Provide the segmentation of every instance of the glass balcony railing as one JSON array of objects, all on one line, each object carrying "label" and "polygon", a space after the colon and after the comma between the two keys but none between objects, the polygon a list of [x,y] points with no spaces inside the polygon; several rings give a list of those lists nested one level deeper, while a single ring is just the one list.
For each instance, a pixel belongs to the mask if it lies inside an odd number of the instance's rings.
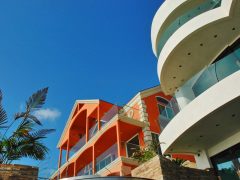
[{"label": "glass balcony railing", "polygon": [[163,47],[167,41],[172,35],[178,29],[187,22],[194,18],[195,17],[207,11],[211,10],[220,6],[221,4],[221,0],[205,0],[205,2],[190,10],[184,14],[180,16],[171,23],[165,30],[161,36],[158,42],[157,51],[157,55],[159,58],[159,55]]},{"label": "glass balcony railing", "polygon": [[96,163],[96,172],[97,172],[104,168],[112,162],[118,157],[117,144],[115,144],[113,145],[98,157],[97,156]]},{"label": "glass balcony railing", "polygon": [[86,144],[86,135],[85,135],[80,138],[82,139],[78,139],[80,140],[71,148],[70,153],[70,157],[71,157],[80,149]]},{"label": "glass balcony railing", "polygon": [[118,111],[121,109],[119,108],[121,107],[114,105],[108,112],[104,114],[104,115],[101,119],[101,127],[104,127],[117,113],[118,115]]},{"label": "glass balcony railing", "polygon": [[92,167],[92,162],[87,165],[77,173],[77,176],[92,175],[93,174]]},{"label": "glass balcony railing", "polygon": [[[227,53],[224,57],[219,58],[216,62],[210,65],[198,73],[190,79],[180,88],[179,87],[179,92],[183,95],[181,96],[192,94],[190,99],[187,99],[190,101],[184,105],[180,106],[179,110],[184,108],[186,105],[208,89],[222,80],[235,72],[240,70],[240,44],[231,49],[231,52]],[[168,103],[165,114],[165,116],[169,118],[173,118],[176,114],[174,109],[172,103]],[[178,105],[177,101],[174,101],[174,107]]]},{"label": "glass balcony railing", "polygon": [[98,123],[96,123],[96,124],[92,126],[93,127],[89,129],[89,140],[97,133],[98,129]]},{"label": "glass balcony railing", "polygon": [[[140,114],[139,109],[137,109],[130,107],[127,106],[121,107],[114,105],[109,111],[105,113],[105,115],[101,118],[100,123],[101,121],[101,128],[102,128],[111,121],[114,116],[118,114],[119,115],[128,117],[136,120],[140,120]],[[71,157],[80,149],[86,144],[86,135],[85,135],[76,143],[77,144],[73,146],[70,151],[70,157]],[[98,123],[95,123],[89,130],[89,141],[98,131]]]}]

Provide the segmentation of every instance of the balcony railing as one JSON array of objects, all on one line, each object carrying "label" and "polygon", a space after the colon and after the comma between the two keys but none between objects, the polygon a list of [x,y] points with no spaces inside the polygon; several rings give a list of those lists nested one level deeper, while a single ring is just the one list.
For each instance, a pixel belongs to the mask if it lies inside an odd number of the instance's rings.
[{"label": "balcony railing", "polygon": [[163,47],[169,38],[183,25],[195,17],[207,11],[211,10],[220,6],[221,4],[221,0],[205,0],[205,2],[194,8],[190,10],[184,14],[180,16],[171,23],[166,29],[161,36],[158,42],[157,53],[158,58]]},{"label": "balcony railing", "polygon": [[104,168],[112,162],[118,157],[117,144],[115,144],[113,145],[98,157],[97,156],[96,163],[96,172],[97,172],[102,169]]},{"label": "balcony railing", "polygon": [[80,138],[82,139],[78,139],[80,140],[71,148],[70,153],[70,157],[72,157],[72,155],[73,155],[86,144],[86,135],[85,135]]},{"label": "balcony railing", "polygon": [[[140,120],[140,114],[139,109],[133,108],[128,106],[120,107],[116,105],[114,105],[109,111],[105,113],[105,115],[101,118],[100,123],[101,121],[101,128],[102,128],[108,124],[112,119],[114,116],[119,115],[125,116],[136,120]],[[70,157],[72,156],[80,149],[86,144],[86,135],[85,135],[75,144],[70,151]],[[89,141],[98,131],[98,125],[96,122],[96,124],[92,126],[89,130]]]},{"label": "balcony railing", "polygon": [[91,129],[89,129],[89,139],[90,139],[97,133],[98,129],[98,123],[97,123],[93,125]]},{"label": "balcony railing", "polygon": [[[240,44],[232,49],[231,48],[231,53],[229,53],[223,57],[219,58],[216,62],[210,65],[194,76],[190,79],[180,88],[179,87],[179,92],[186,95],[192,94],[191,98],[189,98],[189,102],[184,105],[183,107],[183,105],[178,109],[183,109],[187,104],[203,93],[211,87],[230,75],[240,70]],[[174,111],[173,106],[170,102],[167,106],[172,108],[166,108],[168,109],[166,112],[168,118],[170,113],[171,118],[173,118],[176,114],[172,113],[171,111]],[[174,101],[174,107],[178,105],[177,101]]]},{"label": "balcony railing", "polygon": [[93,173],[92,168],[92,162],[87,165],[77,173],[77,176],[90,175],[94,174]]}]

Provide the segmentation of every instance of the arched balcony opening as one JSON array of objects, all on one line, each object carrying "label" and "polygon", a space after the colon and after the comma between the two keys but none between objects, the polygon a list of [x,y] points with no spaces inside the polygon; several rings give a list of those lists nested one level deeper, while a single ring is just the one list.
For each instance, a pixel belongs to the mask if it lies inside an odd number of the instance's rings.
[{"label": "arched balcony opening", "polygon": [[116,126],[112,126],[114,127],[109,128],[105,133],[101,135],[97,141],[95,142],[94,146],[96,161],[96,172],[104,168],[116,159],[117,159],[118,155],[118,149],[117,130]]},{"label": "arched balcony opening", "polygon": [[93,147],[91,146],[82,153],[81,152],[80,156],[76,159],[75,164],[76,162],[75,169],[76,167],[75,171],[77,176],[86,175],[92,175],[93,173],[92,167],[93,155]]},{"label": "arched balcony opening", "polygon": [[84,110],[77,114],[69,129],[69,139],[72,139],[69,142],[70,156],[77,152],[86,142],[86,120],[87,110]]}]

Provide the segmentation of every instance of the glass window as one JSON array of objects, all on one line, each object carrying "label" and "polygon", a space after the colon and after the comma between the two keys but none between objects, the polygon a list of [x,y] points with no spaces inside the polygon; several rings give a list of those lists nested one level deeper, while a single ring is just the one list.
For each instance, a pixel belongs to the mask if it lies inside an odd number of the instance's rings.
[{"label": "glass window", "polygon": [[131,157],[133,154],[135,152],[139,150],[140,150],[139,142],[139,138],[137,134],[136,136],[127,142],[126,145],[128,157]]},{"label": "glass window", "polygon": [[234,146],[212,157],[211,159],[215,169],[220,177],[221,177],[221,180],[239,180],[240,178],[240,144],[238,144]]}]

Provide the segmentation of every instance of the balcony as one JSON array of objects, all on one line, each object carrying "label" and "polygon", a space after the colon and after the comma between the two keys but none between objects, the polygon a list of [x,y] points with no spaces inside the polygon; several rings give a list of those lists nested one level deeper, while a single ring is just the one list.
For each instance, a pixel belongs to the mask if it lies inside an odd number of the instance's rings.
[{"label": "balcony", "polygon": [[195,17],[203,13],[216,8],[220,6],[221,4],[221,0],[206,0],[205,2],[193,8],[186,12],[182,15],[178,17],[168,26],[162,34],[160,38],[157,43],[157,57],[159,57],[159,53],[160,54],[163,47],[169,38],[182,26],[187,22],[194,18]]},{"label": "balcony", "polygon": [[96,172],[97,172],[104,168],[116,159],[118,156],[117,144],[115,144],[113,145],[98,157],[97,156],[96,163]]},{"label": "balcony", "polygon": [[85,134],[82,138],[81,136],[81,140],[80,138],[79,141],[71,148],[70,153],[70,157],[71,157],[80,149],[86,144],[86,136]]},{"label": "balcony", "polygon": [[[104,114],[100,121],[101,123],[100,128],[102,129],[108,125],[114,117],[119,116],[119,117],[121,116],[129,118],[136,120],[142,125],[142,122],[138,121],[140,120],[140,113],[139,109],[134,108],[127,106],[121,107],[114,105],[111,109]],[[75,154],[77,152],[87,143],[86,140],[86,135],[84,135],[70,150],[70,157],[72,158]],[[89,141],[93,139],[98,132],[98,123],[95,123],[89,130]],[[123,118],[126,121],[129,119]],[[130,121],[127,122],[131,123]]]},{"label": "balcony", "polygon": [[177,109],[181,110],[196,98],[200,95],[219,82],[223,80],[223,79],[240,70],[240,45],[238,45],[231,49],[231,53],[229,53],[223,57],[219,57],[216,62],[208,66],[201,71],[195,75],[190,79],[181,87],[178,90],[175,94],[177,101],[173,99],[167,104],[165,108],[161,113],[160,118],[160,123],[161,121],[161,115],[163,120],[169,120],[169,121],[178,113]]},{"label": "balcony", "polygon": [[84,167],[81,171],[78,172],[77,176],[91,175],[93,175],[92,166],[92,162],[90,163]]}]

